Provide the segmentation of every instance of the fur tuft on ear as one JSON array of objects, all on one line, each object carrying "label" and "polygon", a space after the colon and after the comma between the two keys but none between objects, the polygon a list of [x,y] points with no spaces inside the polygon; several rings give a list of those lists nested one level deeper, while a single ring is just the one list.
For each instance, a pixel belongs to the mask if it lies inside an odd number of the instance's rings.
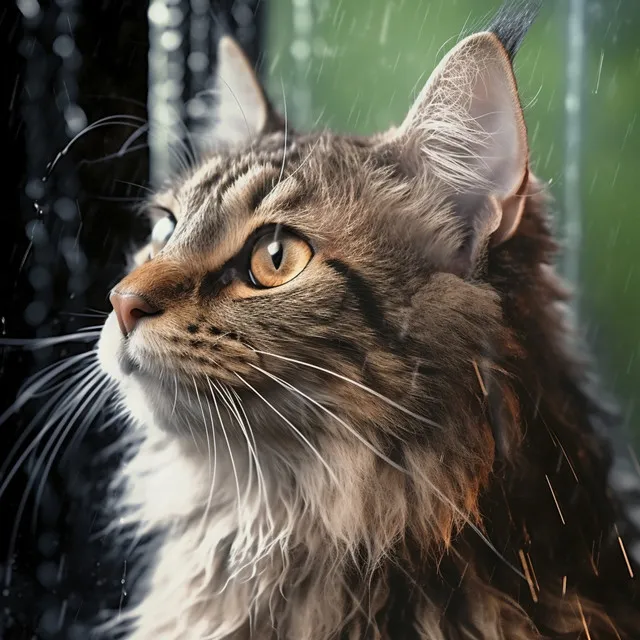
[{"label": "fur tuft on ear", "polygon": [[219,39],[214,93],[215,99],[213,129],[209,132],[216,146],[243,146],[251,143],[261,135],[282,128],[282,121],[273,109],[259,80],[249,60],[234,39],[225,34]]},{"label": "fur tuft on ear", "polygon": [[495,35],[500,41],[511,59],[514,59],[528,31],[536,20],[541,8],[542,0],[507,0],[498,11],[487,30]]},{"label": "fur tuft on ear", "polygon": [[[451,267],[451,271],[467,274],[490,239],[494,245],[503,242],[515,233],[524,208],[529,176],[529,155],[526,128],[509,53],[497,35],[492,32],[482,32],[462,40],[439,64],[401,125],[393,134],[393,144],[398,145],[405,162],[416,174],[434,177],[449,187],[454,212],[464,232],[465,241]],[[519,34],[507,40],[514,51],[521,38]]]}]

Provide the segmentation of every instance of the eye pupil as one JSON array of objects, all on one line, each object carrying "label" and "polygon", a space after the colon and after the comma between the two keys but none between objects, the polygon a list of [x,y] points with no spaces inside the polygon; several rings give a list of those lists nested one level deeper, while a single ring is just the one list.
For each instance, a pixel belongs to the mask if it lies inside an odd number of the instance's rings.
[{"label": "eye pupil", "polygon": [[261,288],[274,288],[289,282],[303,271],[313,256],[313,252],[310,244],[294,233],[286,230],[278,229],[275,235],[272,229],[268,229],[252,243],[248,267],[248,279],[255,286]]},{"label": "eye pupil", "polygon": [[267,246],[267,250],[272,260],[274,266],[276,270],[279,269],[282,263],[283,257],[284,252],[282,243],[279,241],[273,241]]}]

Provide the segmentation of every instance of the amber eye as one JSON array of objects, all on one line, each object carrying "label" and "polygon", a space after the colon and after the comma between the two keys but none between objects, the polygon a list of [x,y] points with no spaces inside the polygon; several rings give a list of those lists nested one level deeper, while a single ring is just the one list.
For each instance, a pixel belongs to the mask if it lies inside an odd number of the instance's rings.
[{"label": "amber eye", "polygon": [[281,229],[274,233],[268,233],[260,237],[252,247],[249,270],[249,276],[254,285],[267,288],[277,287],[293,279],[303,271],[313,256],[313,251],[306,241],[290,232]]}]

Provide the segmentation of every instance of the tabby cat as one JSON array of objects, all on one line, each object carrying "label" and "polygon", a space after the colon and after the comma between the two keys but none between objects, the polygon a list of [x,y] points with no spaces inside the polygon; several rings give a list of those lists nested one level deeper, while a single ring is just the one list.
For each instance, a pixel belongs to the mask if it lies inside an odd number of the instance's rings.
[{"label": "tabby cat", "polygon": [[101,367],[113,378],[141,441],[124,468],[122,521],[136,523],[136,532],[161,535],[138,604],[114,622],[130,640],[278,639],[287,640],[495,640],[640,638],[637,568],[625,545],[638,534],[608,486],[611,457],[606,433],[615,420],[590,389],[585,363],[571,346],[564,306],[568,295],[551,267],[557,250],[548,225],[546,186],[531,173],[526,129],[511,62],[536,12],[530,8],[502,10],[490,28],[462,40],[440,63],[400,126],[371,137],[296,132],[274,111],[243,53],[228,36],[219,43],[219,119],[212,132],[216,150],[146,204],[154,226],[150,244],[136,255],[136,266],[111,292],[112,309],[99,341]]}]

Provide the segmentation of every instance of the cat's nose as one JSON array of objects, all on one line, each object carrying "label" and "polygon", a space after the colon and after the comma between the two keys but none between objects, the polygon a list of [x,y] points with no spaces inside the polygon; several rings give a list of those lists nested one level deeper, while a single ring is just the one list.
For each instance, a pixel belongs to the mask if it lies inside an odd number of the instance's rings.
[{"label": "cat's nose", "polygon": [[159,310],[155,308],[139,295],[128,293],[120,293],[113,291],[109,298],[117,318],[118,323],[122,334],[126,337],[132,332],[141,318],[157,314]]}]

